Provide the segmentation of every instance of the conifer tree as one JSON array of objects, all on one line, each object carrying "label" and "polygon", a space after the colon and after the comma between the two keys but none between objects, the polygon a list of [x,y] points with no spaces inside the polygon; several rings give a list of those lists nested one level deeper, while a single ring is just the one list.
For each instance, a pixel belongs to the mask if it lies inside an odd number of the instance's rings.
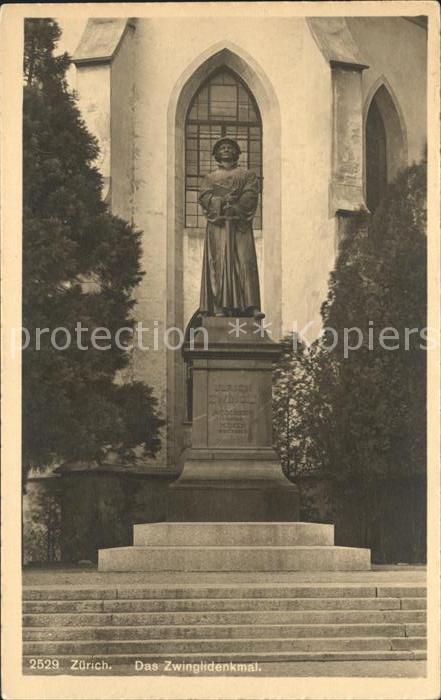
[{"label": "conifer tree", "polygon": [[[427,274],[426,248],[426,167],[424,162],[405,170],[389,188],[387,194],[373,216],[366,236],[356,222],[353,233],[343,243],[334,271],[331,275],[328,297],[322,308],[323,325],[337,332],[338,342],[333,350],[323,352],[320,392],[328,409],[334,435],[329,446],[329,468],[335,471],[336,478],[359,477],[366,481],[407,476],[423,471],[425,466],[426,360],[424,330],[427,324],[426,314]],[[344,352],[344,329],[357,329],[347,333],[353,346],[360,344],[360,348]],[[329,347],[333,339],[326,332],[322,342],[323,348]]]},{"label": "conifer tree", "polygon": [[[159,429],[162,423],[151,388],[140,382],[115,383],[118,372],[128,366],[130,355],[126,348],[115,343],[115,332],[120,328],[133,326],[133,290],[142,278],[140,232],[127,222],[109,213],[102,199],[102,179],[94,163],[98,153],[97,143],[84,124],[77,106],[75,95],[68,89],[65,74],[70,62],[68,55],[54,56],[54,50],[62,31],[53,19],[26,19],[25,24],[23,130],[23,326],[30,332],[31,340],[23,355],[23,464],[24,478],[31,467],[38,468],[66,460],[100,461],[110,446],[120,452],[123,458],[131,458],[135,447],[142,445],[147,454],[154,455],[160,446]],[[92,331],[100,327],[108,329],[112,339],[108,350],[94,349],[90,343]],[[73,342],[65,349],[57,349],[51,341],[51,332],[60,327],[68,329]],[[78,348],[76,329],[78,322],[89,331],[81,337],[84,350]],[[67,335],[61,331],[54,337],[58,346],[63,347],[67,341]],[[41,333],[38,350],[37,329],[50,329]],[[98,347],[109,345],[102,341]]]}]

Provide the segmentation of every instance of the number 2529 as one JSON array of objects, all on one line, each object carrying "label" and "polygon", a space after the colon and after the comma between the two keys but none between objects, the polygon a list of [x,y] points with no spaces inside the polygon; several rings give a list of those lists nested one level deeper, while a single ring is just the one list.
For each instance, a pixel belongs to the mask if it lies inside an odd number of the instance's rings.
[{"label": "number 2529", "polygon": [[29,665],[31,669],[36,670],[50,670],[59,669],[59,659],[53,659],[45,658],[47,659],[39,658],[30,658],[29,661]]}]

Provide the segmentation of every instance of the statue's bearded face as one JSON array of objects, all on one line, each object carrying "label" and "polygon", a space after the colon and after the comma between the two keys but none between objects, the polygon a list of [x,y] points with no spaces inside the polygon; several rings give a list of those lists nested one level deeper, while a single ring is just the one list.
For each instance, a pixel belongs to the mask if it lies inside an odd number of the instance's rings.
[{"label": "statue's bearded face", "polygon": [[232,162],[236,161],[238,157],[237,150],[232,144],[227,142],[219,145],[216,150],[215,154],[216,160],[221,161],[228,162]]}]

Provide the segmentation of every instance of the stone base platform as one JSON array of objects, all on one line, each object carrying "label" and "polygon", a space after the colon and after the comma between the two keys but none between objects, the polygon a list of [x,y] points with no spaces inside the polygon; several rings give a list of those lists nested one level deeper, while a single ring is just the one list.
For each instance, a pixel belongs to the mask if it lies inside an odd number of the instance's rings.
[{"label": "stone base platform", "polygon": [[325,570],[329,571],[356,570],[368,570],[370,566],[370,550],[341,547],[196,547],[127,547],[99,550],[99,571],[272,571]]},{"label": "stone base platform", "polygon": [[100,571],[158,571],[207,572],[250,571],[254,572],[285,571],[366,571],[370,569],[370,549],[334,546],[334,525],[307,523],[188,523],[161,523],[135,526],[134,546],[99,550],[98,567]]}]

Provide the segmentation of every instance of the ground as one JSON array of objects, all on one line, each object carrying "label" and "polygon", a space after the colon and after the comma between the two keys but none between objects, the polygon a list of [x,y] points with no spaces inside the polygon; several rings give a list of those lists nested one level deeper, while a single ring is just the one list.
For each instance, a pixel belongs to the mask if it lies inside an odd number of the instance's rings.
[{"label": "ground", "polygon": [[99,572],[94,565],[71,565],[56,564],[43,566],[31,565],[23,569],[23,586],[100,586],[107,584],[135,585],[163,583],[173,585],[184,583],[213,584],[257,583],[261,584],[288,583],[361,583],[369,585],[394,584],[401,585],[424,585],[426,578],[426,567],[422,565],[373,565],[371,571],[264,572],[236,572],[230,573],[208,572],[187,573],[175,572]]}]

